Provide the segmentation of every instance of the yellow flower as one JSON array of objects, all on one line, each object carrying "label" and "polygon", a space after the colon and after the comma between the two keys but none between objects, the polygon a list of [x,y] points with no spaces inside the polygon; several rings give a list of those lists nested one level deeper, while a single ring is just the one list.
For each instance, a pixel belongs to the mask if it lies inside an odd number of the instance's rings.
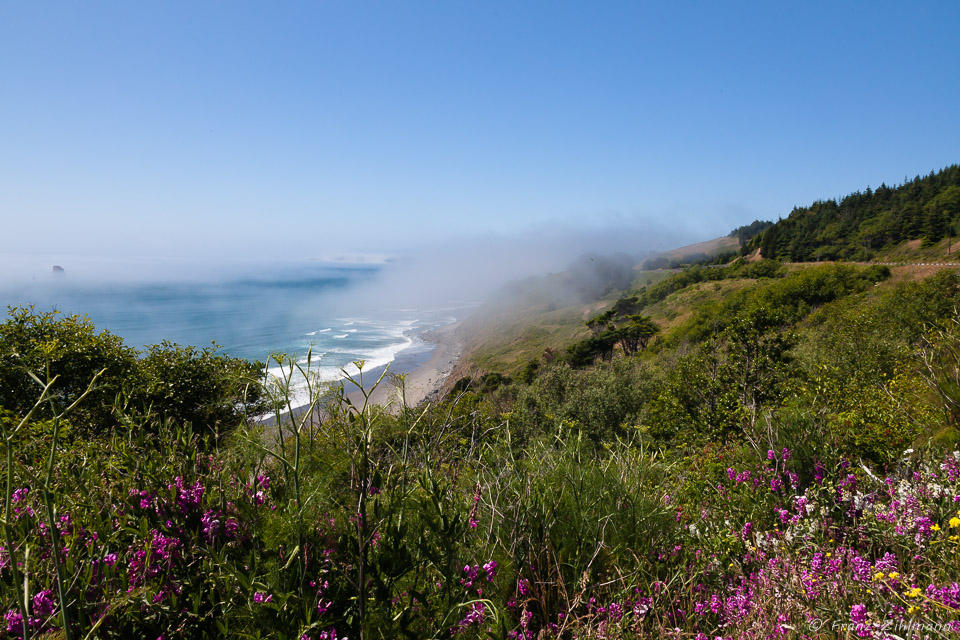
[{"label": "yellow flower", "polygon": [[888,574],[888,576],[891,580],[895,580],[898,579],[900,574],[897,572],[892,572]]},{"label": "yellow flower", "polygon": [[908,608],[908,613],[912,614],[918,610],[918,607],[912,606]]},{"label": "yellow flower", "polygon": [[920,596],[921,590],[916,587],[906,592],[905,595],[910,598],[915,598]]},{"label": "yellow flower", "polygon": [[883,580],[885,576],[883,572],[877,572],[874,576],[874,580],[877,581]]},{"label": "yellow flower", "polygon": [[931,530],[934,531],[940,531],[941,529],[940,525],[934,524],[931,526]]},{"label": "yellow flower", "polygon": [[827,554],[826,552],[826,557],[829,558],[832,556],[832,553],[828,552]]},{"label": "yellow flower", "polygon": [[952,517],[949,523],[950,528],[956,528],[960,527],[960,518],[956,517]]}]

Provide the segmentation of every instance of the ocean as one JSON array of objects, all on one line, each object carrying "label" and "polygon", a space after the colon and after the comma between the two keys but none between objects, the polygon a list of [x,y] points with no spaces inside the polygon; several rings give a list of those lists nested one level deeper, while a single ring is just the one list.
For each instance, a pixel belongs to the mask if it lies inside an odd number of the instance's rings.
[{"label": "ocean", "polygon": [[279,371],[270,354],[285,354],[304,364],[311,348],[311,368],[321,381],[334,381],[357,371],[352,362],[364,360],[365,372],[394,362],[391,371],[409,370],[428,357],[432,346],[420,338],[424,332],[456,321],[471,304],[453,302],[415,308],[379,307],[358,293],[372,290],[389,264],[359,265],[311,263],[246,270],[236,277],[205,277],[201,274],[171,279],[77,279],[68,273],[50,274],[17,284],[0,281],[0,303],[6,306],[32,305],[39,311],[58,310],[66,314],[88,315],[98,330],[106,330],[123,338],[127,345],[139,349],[165,341],[199,347],[218,345],[223,353],[269,364],[275,374]]}]

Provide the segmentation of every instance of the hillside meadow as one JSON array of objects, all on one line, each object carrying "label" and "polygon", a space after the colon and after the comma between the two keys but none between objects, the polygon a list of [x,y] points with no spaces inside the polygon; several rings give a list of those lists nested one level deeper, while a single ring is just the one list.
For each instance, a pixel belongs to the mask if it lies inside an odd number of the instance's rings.
[{"label": "hillside meadow", "polygon": [[[563,311],[568,340],[508,370],[461,377],[441,401],[389,410],[344,396],[371,380],[346,380],[343,388],[313,386],[310,411],[293,412],[288,383],[299,364],[279,354],[268,363],[247,363],[216,352],[165,344],[138,353],[84,319],[13,308],[0,328],[3,465],[3,540],[0,552],[0,627],[10,638],[512,638],[940,638],[960,633],[960,451],[956,422],[960,413],[960,274],[948,269],[919,278],[892,277],[889,268],[834,264],[797,269],[766,261],[680,271],[590,304],[591,313]],[[289,373],[278,378],[264,373],[279,364]],[[379,385],[403,385],[403,379],[384,376]]]}]

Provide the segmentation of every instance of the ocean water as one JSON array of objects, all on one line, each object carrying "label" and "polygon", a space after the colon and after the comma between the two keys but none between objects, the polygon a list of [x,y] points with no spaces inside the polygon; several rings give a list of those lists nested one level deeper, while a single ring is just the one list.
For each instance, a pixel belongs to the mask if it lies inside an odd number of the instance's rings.
[{"label": "ocean water", "polygon": [[408,366],[433,346],[418,338],[423,332],[455,321],[468,305],[447,303],[425,308],[383,308],[351,301],[353,294],[375,285],[386,265],[363,265],[309,264],[245,273],[242,277],[177,279],[76,281],[68,275],[50,275],[17,284],[0,282],[0,303],[6,306],[33,305],[39,311],[58,310],[65,313],[89,316],[98,328],[122,337],[127,345],[140,349],[164,341],[203,347],[216,343],[225,354],[271,364],[274,375],[280,371],[270,354],[286,354],[304,365],[311,352],[311,371],[320,381],[334,381],[357,371],[352,363],[363,359],[366,371],[392,363],[401,352]]}]

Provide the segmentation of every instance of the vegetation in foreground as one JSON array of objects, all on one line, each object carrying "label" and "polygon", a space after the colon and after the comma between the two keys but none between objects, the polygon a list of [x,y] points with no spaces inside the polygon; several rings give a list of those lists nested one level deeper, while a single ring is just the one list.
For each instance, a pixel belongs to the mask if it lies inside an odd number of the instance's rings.
[{"label": "vegetation in foreground", "polygon": [[[0,328],[0,438],[2,442],[2,540],[0,544],[0,632],[11,638],[439,638],[947,638],[960,633],[960,274],[948,269],[922,280],[894,279],[886,266],[787,266],[768,260],[664,273],[632,291],[633,275],[612,259],[614,285],[595,291],[574,277],[575,292],[596,312],[582,321],[558,308],[568,342],[523,360],[513,369],[462,379],[444,401],[389,413],[316,383],[307,366],[281,355],[271,359],[287,373],[276,378],[264,366],[167,343],[138,353],[83,319],[14,308]],[[856,253],[845,230],[832,245],[792,217],[773,226],[758,223],[734,232],[746,251],[759,244],[767,257],[798,251]],[[909,191],[930,197],[920,208],[932,220],[953,216],[951,182],[939,176],[910,183],[893,194],[901,211],[913,211]],[[293,412],[291,380],[309,380],[310,411]],[[803,220],[830,222],[828,203]]]},{"label": "vegetation in foreground", "polygon": [[[582,349],[529,369],[523,380],[500,377],[483,385],[465,382],[443,402],[389,414],[374,406],[355,406],[317,386],[310,397],[329,414],[287,414],[290,382],[300,365],[278,356],[290,375],[278,381],[217,353],[165,345],[129,359],[121,341],[79,319],[14,310],[0,329],[3,359],[3,540],[0,552],[0,603],[7,637],[84,637],[469,638],[718,638],[949,637],[960,632],[960,457],[956,426],[960,411],[960,325],[954,311],[960,299],[960,276],[949,271],[920,282],[887,283],[885,269],[833,265],[788,272],[773,264],[725,274],[744,283],[735,295],[698,299],[685,316],[631,350],[618,342],[591,362]],[[613,327],[632,327],[662,300],[649,291],[646,299],[623,302]],[[272,411],[274,427],[243,417]],[[697,287],[665,280],[653,287]]]}]

